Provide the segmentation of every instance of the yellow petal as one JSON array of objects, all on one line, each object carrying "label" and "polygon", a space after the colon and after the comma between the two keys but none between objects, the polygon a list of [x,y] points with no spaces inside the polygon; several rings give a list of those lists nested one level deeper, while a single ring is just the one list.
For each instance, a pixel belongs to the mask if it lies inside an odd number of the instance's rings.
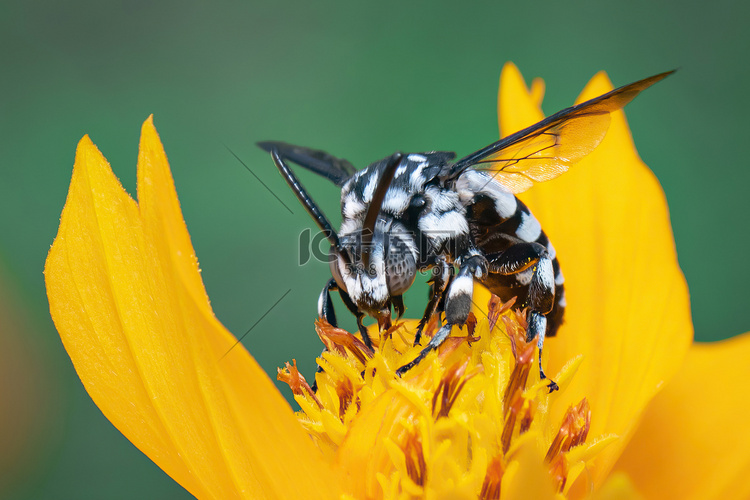
[{"label": "yellow petal", "polygon": [[[618,473],[614,473],[608,477],[603,486],[593,495],[592,500],[636,500],[644,498],[637,490],[630,479],[626,474]],[[668,495],[662,498],[667,498],[671,496]]]},{"label": "yellow petal", "polygon": [[522,436],[519,440],[518,449],[503,478],[501,498],[515,500],[532,499],[539,500],[556,498],[555,489],[547,467],[543,460],[544,453],[536,447],[536,442],[532,436]]},{"label": "yellow petal", "polygon": [[[558,179],[537,185],[521,197],[529,206],[554,244],[565,278],[567,308],[565,323],[556,337],[545,344],[549,357],[547,373],[556,373],[564,363],[580,354],[585,355],[579,371],[563,395],[553,405],[551,414],[559,419],[570,404],[588,397],[592,411],[591,436],[613,433],[623,437],[597,456],[592,474],[595,485],[599,485],[626,443],[643,409],[665,381],[671,378],[680,365],[692,339],[692,327],[687,286],[678,266],[665,198],[657,180],[637,155],[623,113],[613,113],[609,132],[598,148]],[[536,101],[529,93],[518,70],[508,64],[502,73],[499,100],[500,126],[504,136],[544,118]],[[578,102],[603,94],[612,88],[605,75],[600,73],[587,86]]]},{"label": "yellow petal", "polygon": [[747,383],[750,378],[750,333],[724,341],[708,344],[695,344],[689,351],[685,363],[678,373],[654,399],[647,409],[639,427],[615,468],[627,473],[640,491],[648,498],[713,499],[750,499],[750,428],[747,424],[750,413],[750,387]]},{"label": "yellow petal", "polygon": [[87,136],[79,142],[71,185],[57,237],[48,256],[45,272],[51,314],[77,372],[93,400],[112,423],[161,468],[198,498],[292,498],[302,490],[318,498],[332,498],[338,490],[336,481],[274,385],[241,345],[232,348],[236,341],[213,316],[198,272],[197,261],[182,217],[165,154],[150,118],[143,126],[139,162],[138,187],[142,202],[136,204],[117,181],[107,162]]}]

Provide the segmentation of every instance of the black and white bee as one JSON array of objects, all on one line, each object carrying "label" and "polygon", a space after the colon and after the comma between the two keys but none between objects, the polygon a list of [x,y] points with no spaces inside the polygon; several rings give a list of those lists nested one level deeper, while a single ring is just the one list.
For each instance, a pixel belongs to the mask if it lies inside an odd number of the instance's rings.
[{"label": "black and white bee", "polygon": [[[359,170],[347,161],[320,151],[273,141],[259,143],[260,147],[271,153],[275,165],[330,242],[330,266],[333,278],[323,287],[318,304],[318,316],[337,326],[330,292],[338,291],[346,307],[355,315],[364,344],[373,347],[363,320],[367,314],[378,321],[381,331],[391,325],[392,308],[400,319],[404,311],[403,294],[413,283],[417,272],[431,270],[429,302],[420,321],[414,343],[420,345],[423,328],[436,312],[444,313],[445,322],[413,361],[399,368],[397,374],[404,374],[445,341],[454,325],[462,326],[469,316],[475,279],[504,301],[516,297],[516,307],[527,308],[527,341],[538,340],[540,378],[545,379],[541,361],[544,339],[555,335],[563,320],[565,306],[564,281],[554,247],[529,209],[515,195],[537,183],[557,177],[596,148],[607,133],[611,112],[621,109],[639,93],[673,72],[667,72],[627,85],[580,104],[565,109],[456,161],[453,152],[396,153]],[[287,160],[326,177],[341,188],[342,226],[337,233],[289,168]],[[548,385],[550,393],[559,387],[551,379]]]}]

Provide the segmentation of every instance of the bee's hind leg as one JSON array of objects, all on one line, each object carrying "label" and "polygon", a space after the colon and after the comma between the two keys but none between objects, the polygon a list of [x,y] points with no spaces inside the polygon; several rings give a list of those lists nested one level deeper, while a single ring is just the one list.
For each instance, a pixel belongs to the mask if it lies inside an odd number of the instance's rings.
[{"label": "bee's hind leg", "polygon": [[531,342],[536,336],[539,353],[539,366],[540,378],[549,380],[548,387],[550,392],[560,389],[554,381],[547,378],[542,367],[542,352],[547,329],[547,314],[551,312],[554,304],[555,294],[555,275],[552,261],[545,246],[535,242],[520,242],[510,247],[503,252],[487,255],[490,273],[495,273],[503,275],[515,275],[517,283],[528,288],[527,304],[529,308],[526,341]]}]

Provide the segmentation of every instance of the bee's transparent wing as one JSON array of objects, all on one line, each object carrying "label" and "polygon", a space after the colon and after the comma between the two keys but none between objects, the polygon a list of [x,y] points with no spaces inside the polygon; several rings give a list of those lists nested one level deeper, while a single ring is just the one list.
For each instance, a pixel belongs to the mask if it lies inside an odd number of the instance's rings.
[{"label": "bee's transparent wing", "polygon": [[569,167],[593,151],[603,139],[609,127],[611,112],[621,109],[642,91],[674,72],[670,71],[653,76],[619,88],[580,104],[565,109],[535,124],[498,141],[461,159],[452,166],[447,177],[454,178],[469,167],[490,172],[495,180],[514,193],[520,193],[530,188],[534,183],[550,180],[566,172]]}]

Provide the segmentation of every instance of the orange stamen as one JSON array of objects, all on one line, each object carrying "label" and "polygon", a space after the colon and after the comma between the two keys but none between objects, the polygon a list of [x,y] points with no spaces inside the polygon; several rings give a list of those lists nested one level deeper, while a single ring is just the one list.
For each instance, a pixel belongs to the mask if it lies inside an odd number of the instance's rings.
[{"label": "orange stamen", "polygon": [[513,306],[517,297],[513,297],[508,301],[503,304],[500,298],[493,294],[488,304],[488,309],[489,331],[493,330],[499,317]]},{"label": "orange stamen", "polygon": [[557,435],[553,440],[544,459],[550,464],[556,456],[567,452],[574,447],[584,443],[590,429],[591,413],[590,407],[586,398],[583,398],[578,405],[570,407],[567,411]]},{"label": "orange stamen", "polygon": [[480,500],[499,500],[500,498],[502,479],[505,469],[502,461],[502,457],[498,456],[493,459],[488,466],[487,470],[479,497]]},{"label": "orange stamen", "polygon": [[483,371],[483,367],[477,367],[479,368],[464,377],[465,371],[468,365],[469,360],[467,358],[463,363],[459,362],[447,369],[432,399],[433,416],[437,419],[443,417],[447,417],[460,392],[468,380],[472,378]]},{"label": "orange stamen", "polygon": [[515,429],[518,415],[524,407],[524,399],[521,391],[514,393],[512,402],[508,403],[506,399],[506,405],[505,420],[501,437],[502,450],[504,454],[508,452],[512,441],[514,430]]},{"label": "orange stamen", "polygon": [[[515,334],[511,336],[511,343],[516,362],[510,377],[504,396],[504,401],[506,402],[505,411],[507,414],[509,408],[508,404],[516,394],[522,393],[526,387],[532,364],[535,347],[534,343],[527,343]],[[508,327],[510,321],[506,321],[506,327]]]},{"label": "orange stamen", "polygon": [[408,434],[406,441],[402,448],[405,454],[405,461],[407,473],[411,480],[417,485],[422,486],[426,485],[427,467],[424,455],[421,438],[416,431]]},{"label": "orange stamen", "polygon": [[319,337],[329,351],[337,352],[342,355],[346,355],[347,350],[361,363],[365,365],[368,358],[372,358],[374,352],[369,348],[359,339],[345,330],[331,326],[328,322],[323,319],[318,319],[315,323],[315,327]]},{"label": "orange stamen", "polygon": [[303,396],[306,394],[312,398],[321,409],[323,406],[314,393],[304,377],[299,371],[296,364],[296,359],[293,359],[293,363],[291,366],[287,361],[284,368],[277,368],[277,380],[287,383],[295,395]]},{"label": "orange stamen", "polygon": [[345,378],[340,380],[336,383],[336,392],[339,399],[339,417],[343,422],[344,414],[351,403],[354,397],[354,388],[350,379]]}]

